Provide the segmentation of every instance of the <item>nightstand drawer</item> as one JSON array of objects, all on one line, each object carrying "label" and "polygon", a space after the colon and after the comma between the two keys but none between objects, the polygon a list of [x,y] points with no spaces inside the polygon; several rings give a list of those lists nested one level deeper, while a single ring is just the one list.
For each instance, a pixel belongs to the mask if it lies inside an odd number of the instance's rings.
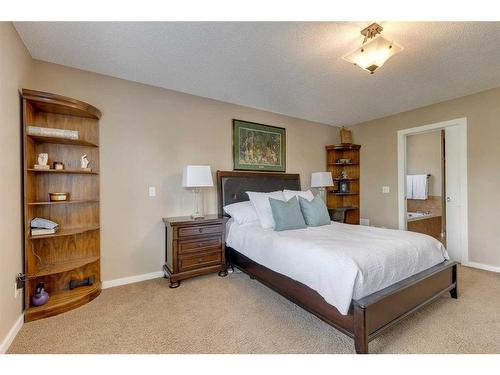
[{"label": "nightstand drawer", "polygon": [[213,253],[202,253],[190,255],[189,257],[183,257],[179,259],[179,271],[185,271],[193,269],[207,266],[220,264],[222,260],[221,255],[222,257],[221,251]]},{"label": "nightstand drawer", "polygon": [[220,249],[222,244],[222,240],[220,236],[216,237],[209,238],[211,237],[195,240],[185,241],[181,241],[179,245],[179,254],[198,252],[213,249]]},{"label": "nightstand drawer", "polygon": [[222,225],[207,225],[203,226],[185,227],[179,228],[179,236],[181,237],[188,236],[192,236],[206,234],[210,234],[221,233],[222,231]]}]

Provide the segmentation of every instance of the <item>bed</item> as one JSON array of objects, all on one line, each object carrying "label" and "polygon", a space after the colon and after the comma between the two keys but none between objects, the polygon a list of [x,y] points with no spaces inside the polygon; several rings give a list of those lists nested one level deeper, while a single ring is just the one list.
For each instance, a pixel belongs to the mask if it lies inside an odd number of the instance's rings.
[{"label": "bed", "polygon": [[[446,251],[431,238],[420,234],[333,223],[329,226],[282,232],[276,232],[258,227],[230,225],[226,242],[227,258],[232,266],[236,267],[354,339],[356,353],[368,353],[368,343],[385,330],[416,310],[448,292],[452,298],[457,298],[457,262],[446,260]],[[300,190],[300,179],[298,174],[222,171],[217,171],[217,178],[219,215],[224,215],[223,207],[229,204],[249,200],[246,191],[270,192],[283,189]],[[329,243],[342,243],[348,253],[357,255],[349,259],[341,252],[328,252],[330,258],[326,261],[323,254]],[[347,276],[358,263],[361,270],[369,268],[371,272],[364,272],[365,280],[361,282],[356,278],[358,285],[347,277],[339,276],[344,272]],[[304,248],[308,249],[307,257],[301,256]],[[322,261],[315,264],[315,259],[323,256]]]}]

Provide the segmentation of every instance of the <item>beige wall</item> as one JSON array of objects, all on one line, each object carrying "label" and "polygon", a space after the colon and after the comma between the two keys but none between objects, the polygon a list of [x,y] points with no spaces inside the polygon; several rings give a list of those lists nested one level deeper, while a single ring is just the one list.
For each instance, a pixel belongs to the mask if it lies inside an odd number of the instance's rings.
[{"label": "beige wall", "polygon": [[[287,172],[299,172],[305,187],[309,186],[311,172],[325,170],[325,145],[335,143],[337,139],[338,128],[181,93],[162,89],[35,60],[29,86],[33,89],[49,91],[83,100],[99,108],[104,113],[100,123],[101,151],[101,207],[102,239],[101,244],[103,281],[151,272],[160,271],[164,258],[164,230],[161,217],[189,214],[192,208],[192,195],[180,186],[182,169],[186,164],[209,164],[214,170],[232,170],[232,119],[236,118],[287,128]],[[216,213],[216,193],[214,187],[206,192],[206,212]],[[148,198],[148,185],[157,186],[157,198]]]},{"label": "beige wall", "polygon": [[22,270],[21,191],[20,108],[19,90],[25,83],[32,60],[11,23],[0,22],[0,125],[1,129],[0,142],[1,155],[0,160],[0,196],[2,200],[0,215],[0,343],[5,337],[22,312],[22,294],[15,300],[14,295],[14,284],[15,276]]},{"label": "beige wall", "polygon": [[[500,88],[479,93],[356,125],[351,127],[355,142],[361,144],[361,215],[370,219],[372,224],[394,228],[398,228],[397,189],[397,130],[459,118],[466,117],[468,126],[468,192],[469,260],[493,266],[500,267],[500,233],[498,229],[500,206],[500,173],[498,173],[500,162]],[[382,185],[391,185],[391,194],[381,194]]]},{"label": "beige wall", "polygon": [[411,135],[407,137],[407,156],[406,160],[407,174],[430,174],[429,183],[429,195],[434,196],[442,196],[441,175],[441,164],[442,160],[441,155],[441,130],[427,133]]}]

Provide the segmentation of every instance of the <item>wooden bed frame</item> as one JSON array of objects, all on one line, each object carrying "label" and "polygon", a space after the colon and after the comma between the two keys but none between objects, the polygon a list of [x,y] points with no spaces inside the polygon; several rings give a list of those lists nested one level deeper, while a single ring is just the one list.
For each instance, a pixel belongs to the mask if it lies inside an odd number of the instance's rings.
[{"label": "wooden bed frame", "polygon": [[[225,247],[228,254],[227,258],[231,264],[311,313],[345,334],[354,339],[356,353],[368,353],[368,343],[384,331],[415,311],[436,299],[448,291],[452,298],[457,298],[457,262],[446,261],[363,298],[358,300],[353,300],[347,315],[343,315],[333,306],[327,303],[316,291],[297,281],[269,269],[253,261],[230,247]],[[246,191],[270,192],[283,189],[300,190],[300,176],[296,174],[253,172],[217,171],[218,205],[219,214],[223,215],[223,205],[249,200]]]}]

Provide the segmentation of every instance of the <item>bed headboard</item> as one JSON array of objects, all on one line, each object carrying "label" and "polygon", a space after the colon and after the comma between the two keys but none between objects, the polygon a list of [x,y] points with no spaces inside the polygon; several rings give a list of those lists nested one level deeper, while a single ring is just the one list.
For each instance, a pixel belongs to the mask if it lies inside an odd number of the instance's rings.
[{"label": "bed headboard", "polygon": [[218,212],[219,215],[224,215],[223,208],[226,205],[249,200],[246,191],[269,192],[286,189],[293,190],[300,190],[300,174],[295,174],[260,172],[228,171],[217,171]]}]

